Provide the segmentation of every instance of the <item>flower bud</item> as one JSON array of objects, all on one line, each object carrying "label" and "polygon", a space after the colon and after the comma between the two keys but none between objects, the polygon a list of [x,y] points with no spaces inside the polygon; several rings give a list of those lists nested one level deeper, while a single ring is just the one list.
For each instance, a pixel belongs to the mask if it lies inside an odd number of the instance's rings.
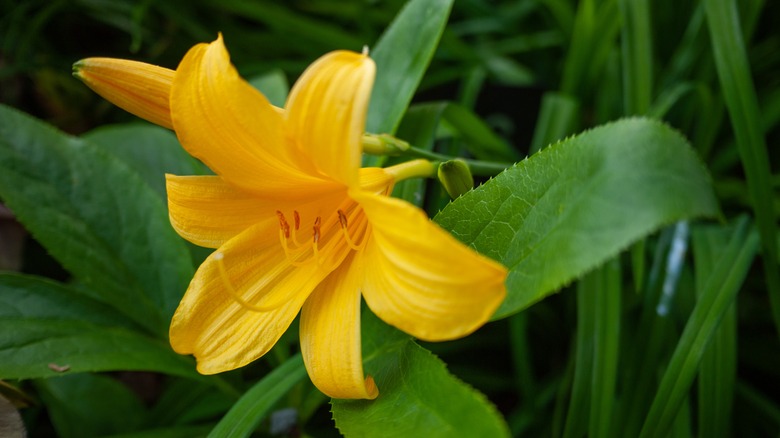
[{"label": "flower bud", "polygon": [[438,172],[438,178],[441,183],[451,198],[455,199],[474,188],[474,182],[473,177],[467,163],[462,160],[456,159],[444,162],[439,165]]},{"label": "flower bud", "polygon": [[73,75],[82,81],[95,92],[110,102],[139,117],[166,128],[173,129],[170,112],[169,98],[175,71],[141,62],[109,58],[87,58],[76,62],[73,66]]}]

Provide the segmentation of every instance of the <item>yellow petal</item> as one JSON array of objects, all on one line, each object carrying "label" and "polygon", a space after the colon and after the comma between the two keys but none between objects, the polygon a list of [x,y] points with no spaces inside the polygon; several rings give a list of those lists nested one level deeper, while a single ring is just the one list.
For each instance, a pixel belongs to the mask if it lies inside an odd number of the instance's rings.
[{"label": "yellow petal", "polygon": [[[166,178],[169,213],[171,224],[180,236],[197,245],[212,248],[217,248],[256,223],[269,220],[278,225],[277,210],[286,215],[289,221],[293,222],[293,212],[297,212],[302,219],[301,227],[308,232],[317,216],[327,212],[336,210],[346,197],[346,191],[332,193],[304,201],[292,199],[277,200],[261,198],[250,192],[241,190],[226,182],[220,176],[178,176],[167,174]],[[378,176],[371,180],[381,180]],[[311,238],[307,234],[304,239]]]},{"label": "yellow petal", "polygon": [[373,399],[377,397],[378,390],[372,378],[364,378],[362,363],[360,325],[360,286],[362,281],[360,257],[350,257],[340,267],[324,280],[310,296],[303,306],[300,323],[300,340],[304,361],[311,380],[320,391],[333,398],[358,399]]},{"label": "yellow petal", "polygon": [[368,56],[348,51],[336,51],[325,55],[313,63],[303,74],[293,87],[287,101],[288,132],[297,140],[301,154],[309,156],[318,170],[333,179],[351,187],[356,185],[362,149],[362,141],[368,104],[375,73],[375,64]]},{"label": "yellow petal", "polygon": [[274,218],[275,209],[269,209],[266,203],[258,203],[256,197],[248,192],[242,191],[227,183],[219,176],[176,176],[168,174],[166,178],[169,213],[171,224],[182,237],[197,245],[212,248],[217,248],[232,238],[261,220]]},{"label": "yellow petal", "polygon": [[172,129],[169,101],[171,86],[175,72],[169,69],[135,61],[107,58],[88,58],[79,61],[73,65],[74,75],[81,80],[95,92],[114,104],[135,115],[151,122],[167,128]]},{"label": "yellow petal", "polygon": [[310,161],[291,149],[289,139],[285,136],[282,117],[263,95],[241,78],[231,63],[221,38],[210,44],[200,44],[189,50],[177,69],[172,88],[171,109],[174,127],[181,143],[190,154],[200,159],[228,182],[268,199],[282,199],[312,197],[333,189],[334,184],[315,174],[310,168]]},{"label": "yellow petal", "polygon": [[[311,263],[296,267],[290,264],[279,242],[278,223],[273,220],[258,224],[230,240],[200,266],[173,317],[170,329],[170,341],[174,350],[181,354],[194,354],[198,363],[198,371],[204,374],[211,374],[238,368],[264,355],[287,329],[311,292],[329,274],[318,263]],[[267,311],[252,310],[247,307],[276,307]]]},{"label": "yellow petal", "polygon": [[365,282],[363,286],[363,296],[374,313],[386,322],[418,338],[429,341],[439,341],[459,338],[472,332],[488,321],[505,297],[504,283],[507,273],[502,265],[476,253],[429,220],[421,210],[401,200],[368,194],[351,194],[361,205],[372,227],[372,237],[365,249]]}]

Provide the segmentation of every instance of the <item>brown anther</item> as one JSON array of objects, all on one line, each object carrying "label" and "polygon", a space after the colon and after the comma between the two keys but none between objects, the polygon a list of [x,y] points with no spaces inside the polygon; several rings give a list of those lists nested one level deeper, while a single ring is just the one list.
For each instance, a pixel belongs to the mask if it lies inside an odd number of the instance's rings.
[{"label": "brown anther", "polygon": [[337,212],[341,226],[345,229],[348,228],[348,221],[345,213],[343,210],[339,209]]},{"label": "brown anther", "polygon": [[279,220],[280,226],[284,233],[285,238],[290,238],[290,228],[283,213],[277,209],[276,214]]},{"label": "brown anther", "polygon": [[296,231],[299,230],[300,226],[300,216],[296,209],[293,211],[294,221],[294,228]]},{"label": "brown anther", "polygon": [[313,227],[313,241],[316,245],[319,241],[320,237],[321,217],[318,216],[315,220]]}]

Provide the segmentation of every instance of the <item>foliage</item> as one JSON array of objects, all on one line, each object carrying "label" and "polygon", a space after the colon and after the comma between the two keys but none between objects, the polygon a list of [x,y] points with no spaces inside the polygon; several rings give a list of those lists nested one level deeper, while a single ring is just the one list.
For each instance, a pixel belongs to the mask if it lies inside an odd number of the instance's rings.
[{"label": "foliage", "polygon": [[[776,34],[778,3],[758,1],[547,0],[516,2],[430,0],[249,2],[237,0],[111,1],[0,1],[0,200],[12,213],[0,219],[0,393],[20,407],[30,436],[248,436],[252,435],[443,436],[683,436],[776,435],[780,429],[779,364],[780,300],[777,227],[777,153],[769,147],[780,139],[780,41]],[[166,342],[169,318],[206,251],[185,243],[169,227],[163,174],[205,174],[211,171],[184,152],[170,131],[140,122],[103,101],[70,77],[70,64],[89,55],[132,58],[173,68],[192,44],[211,40],[222,31],[237,69],[276,104],[284,102],[288,86],[309,62],[332,49],[369,50],[379,67],[366,130],[391,134],[415,147],[400,156],[365,156],[365,164],[386,165],[414,156],[440,160],[462,157],[477,178],[479,186],[452,202],[436,181],[403,181],[394,194],[425,208],[435,221],[465,243],[508,266],[507,297],[491,323],[466,339],[436,344],[419,342],[380,321],[364,307],[362,324],[364,364],[381,389],[377,401],[328,400],[307,381],[293,328],[268,355],[243,369],[217,376],[198,375],[192,359],[175,354]],[[27,232],[23,259],[12,243],[21,236],[16,220]]]}]

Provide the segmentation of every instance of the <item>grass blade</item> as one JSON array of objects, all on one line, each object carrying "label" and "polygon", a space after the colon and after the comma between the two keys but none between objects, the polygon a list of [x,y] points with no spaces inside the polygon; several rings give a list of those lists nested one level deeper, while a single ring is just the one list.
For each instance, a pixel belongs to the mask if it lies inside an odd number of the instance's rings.
[{"label": "grass blade", "polygon": [[598,282],[596,290],[585,292],[595,296],[595,315],[594,333],[595,341],[594,346],[591,395],[590,401],[591,407],[589,429],[589,437],[605,437],[610,435],[610,428],[613,423],[612,418],[615,395],[616,381],[618,373],[618,353],[620,333],[621,293],[621,282],[620,265],[617,260],[612,260],[596,272]]},{"label": "grass blade", "polygon": [[760,113],[756,94],[752,79],[737,8],[734,0],[704,0],[704,6],[717,70],[736,140],[738,150],[746,176],[748,188],[753,204],[758,231],[761,238],[766,280],[773,318],[777,329],[780,333],[780,272],[777,268],[778,262],[778,250],[776,242],[776,214],[773,208],[773,198],[767,149],[761,125]]},{"label": "grass blade", "polygon": [[641,115],[647,113],[650,107],[653,87],[653,75],[651,25],[649,8],[647,0],[619,0],[619,8],[623,20],[622,35],[622,53],[624,96],[624,115]]},{"label": "grass blade", "polygon": [[245,437],[251,435],[257,426],[267,415],[276,402],[282,397],[296,384],[307,375],[301,356],[296,355],[274,370],[266,376],[245,393],[210,433],[208,437]]},{"label": "grass blade", "polygon": [[723,316],[732,303],[743,282],[757,250],[757,236],[750,232],[746,220],[742,220],[734,232],[726,249],[722,252],[715,269],[703,288],[701,296],[694,308],[664,375],[639,437],[649,437],[664,436],[668,433],[678,414],[698,369],[702,356]]}]

